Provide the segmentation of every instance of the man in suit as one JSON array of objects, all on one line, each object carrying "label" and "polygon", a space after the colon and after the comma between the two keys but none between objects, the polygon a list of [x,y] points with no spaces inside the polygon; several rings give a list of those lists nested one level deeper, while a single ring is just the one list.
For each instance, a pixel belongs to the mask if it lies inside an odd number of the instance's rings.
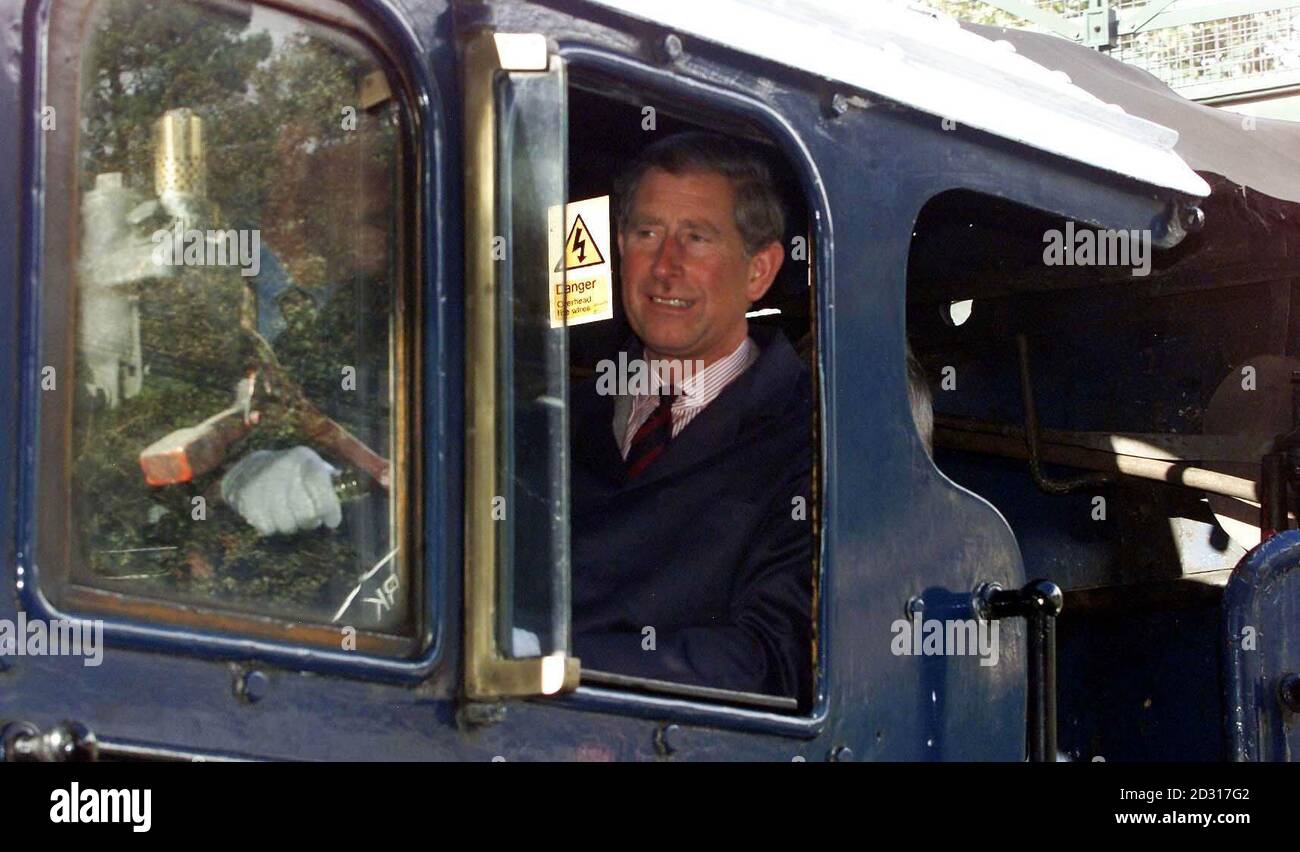
[{"label": "man in suit", "polygon": [[771,286],[783,261],[784,212],[764,162],[741,145],[720,135],[692,133],[672,136],[649,147],[619,183],[618,233],[622,303],[636,339],[626,347],[626,359],[672,369],[650,372],[650,385],[618,397],[613,382],[592,381],[575,388],[573,404],[572,521],[574,648],[584,668],[706,686],[795,697],[806,707],[811,691],[812,649],[812,397],[809,371],[779,330],[749,326],[745,313]]}]

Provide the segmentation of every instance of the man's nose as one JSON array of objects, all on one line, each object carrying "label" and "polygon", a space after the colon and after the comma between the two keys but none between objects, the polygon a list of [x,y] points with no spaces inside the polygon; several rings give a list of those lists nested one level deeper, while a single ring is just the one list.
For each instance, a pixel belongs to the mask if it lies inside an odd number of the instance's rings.
[{"label": "man's nose", "polygon": [[676,277],[681,271],[681,247],[677,239],[671,235],[667,235],[661,242],[655,256],[652,272],[655,278],[661,281],[669,281]]}]

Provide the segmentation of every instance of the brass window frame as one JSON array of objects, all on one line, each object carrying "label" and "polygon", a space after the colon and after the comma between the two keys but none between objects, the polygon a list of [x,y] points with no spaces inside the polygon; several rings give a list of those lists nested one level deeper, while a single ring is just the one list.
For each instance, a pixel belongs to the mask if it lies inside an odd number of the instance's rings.
[{"label": "brass window frame", "polygon": [[563,70],[562,60],[547,47],[545,67],[504,67],[492,30],[478,30],[465,40],[464,67],[466,359],[465,388],[466,420],[465,473],[464,654],[464,688],[471,700],[556,694],[578,688],[580,661],[561,650],[541,658],[507,659],[499,645],[496,628],[498,598],[497,525],[488,509],[495,494],[498,475],[497,442],[498,415],[496,331],[499,323],[497,267],[491,254],[496,233],[497,121],[493,84],[498,73],[507,70]]}]

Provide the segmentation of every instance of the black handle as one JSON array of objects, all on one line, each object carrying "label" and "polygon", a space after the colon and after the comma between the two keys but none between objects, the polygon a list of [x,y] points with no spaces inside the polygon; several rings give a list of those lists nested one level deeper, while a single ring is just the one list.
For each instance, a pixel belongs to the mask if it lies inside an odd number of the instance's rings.
[{"label": "black handle", "polygon": [[1027,733],[1029,758],[1031,762],[1055,762],[1057,751],[1056,652],[1056,619],[1063,607],[1063,594],[1057,585],[1045,579],[1037,579],[1017,590],[1006,590],[995,584],[985,584],[976,592],[976,606],[982,617],[994,620],[1024,616],[1028,629],[1028,684]]}]

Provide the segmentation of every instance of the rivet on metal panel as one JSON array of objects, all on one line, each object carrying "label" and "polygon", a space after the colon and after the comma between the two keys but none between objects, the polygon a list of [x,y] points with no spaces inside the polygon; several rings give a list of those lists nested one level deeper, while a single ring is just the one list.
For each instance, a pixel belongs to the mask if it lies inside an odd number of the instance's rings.
[{"label": "rivet on metal panel", "polygon": [[459,724],[462,728],[482,726],[497,724],[505,720],[507,711],[504,702],[493,702],[471,701],[462,705],[457,714]]},{"label": "rivet on metal panel", "polygon": [[1001,585],[996,582],[980,582],[972,594],[972,609],[977,619],[984,621],[990,620],[990,598],[996,593],[1002,591]]},{"label": "rivet on metal panel", "polygon": [[853,752],[851,748],[844,745],[834,747],[829,756],[830,762],[852,762],[854,758]]},{"label": "rivet on metal panel", "polygon": [[677,746],[674,740],[681,728],[675,724],[668,723],[661,726],[655,730],[654,742],[657,753],[664,757],[674,754],[677,750]]},{"label": "rivet on metal panel", "polygon": [[247,703],[255,703],[263,699],[269,691],[270,681],[268,676],[260,670],[249,670],[236,675],[234,691],[236,696]]},{"label": "rivet on metal panel", "polygon": [[660,55],[663,60],[671,63],[677,61],[681,56],[683,52],[683,45],[679,36],[675,34],[671,33],[663,37],[660,47]]},{"label": "rivet on metal panel", "polygon": [[836,118],[843,116],[852,108],[856,108],[860,110],[866,110],[872,108],[872,102],[859,95],[845,95],[841,93],[833,93],[826,103],[826,110],[831,117]]},{"label": "rivet on metal panel", "polygon": [[914,595],[908,599],[905,605],[905,615],[910,618],[919,615],[924,612],[925,603],[922,597],[918,595]]},{"label": "rivet on metal panel", "polygon": [[1199,231],[1203,226],[1205,222],[1205,215],[1204,211],[1201,207],[1191,204],[1187,204],[1182,206],[1179,210],[1179,215],[1184,229],[1189,233],[1194,233]]}]

